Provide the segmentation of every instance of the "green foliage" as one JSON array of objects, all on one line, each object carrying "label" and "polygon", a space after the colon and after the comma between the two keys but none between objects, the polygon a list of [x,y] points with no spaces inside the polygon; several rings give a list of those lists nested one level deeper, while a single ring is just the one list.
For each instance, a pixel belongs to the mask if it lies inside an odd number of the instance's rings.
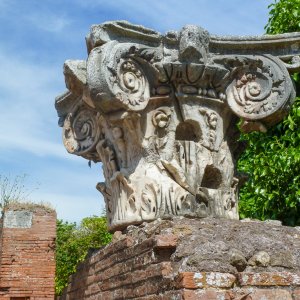
[{"label": "green foliage", "polygon": [[255,132],[247,135],[243,135],[243,139],[247,140],[249,145],[246,151],[239,162],[239,170],[248,173],[250,176],[249,180],[241,190],[240,195],[240,214],[241,218],[248,217],[260,219],[275,219],[282,220],[284,224],[291,225],[300,225],[300,133],[298,129],[300,128],[300,98],[297,98],[288,117],[283,121],[265,134]]},{"label": "green foliage", "polygon": [[270,10],[269,13],[270,16],[267,24],[265,28],[268,35],[269,34],[276,34],[288,32],[296,32],[300,31],[300,0],[278,0],[280,1],[275,0],[275,2],[268,6]]},{"label": "green foliage", "polygon": [[81,221],[80,225],[76,227],[76,223],[70,223],[59,220],[57,222],[56,256],[56,294],[60,295],[65,286],[67,286],[69,276],[74,273],[79,262],[83,261],[87,254],[90,248],[98,248],[109,243],[111,240],[111,234],[108,233],[106,218],[104,217],[93,216],[85,218]]},{"label": "green foliage", "polygon": [[[260,219],[277,219],[282,221],[287,225],[300,225],[300,98],[298,97],[292,107],[290,114],[280,123],[265,134],[261,133],[252,133],[241,137],[248,142],[248,147],[239,162],[239,170],[249,174],[249,179],[240,192],[240,214],[241,218],[248,217]],[[296,31],[300,31],[300,0],[280,0],[270,5],[270,17],[266,28],[267,34],[273,34]],[[300,75],[295,73],[294,78],[298,92],[300,85]]]}]

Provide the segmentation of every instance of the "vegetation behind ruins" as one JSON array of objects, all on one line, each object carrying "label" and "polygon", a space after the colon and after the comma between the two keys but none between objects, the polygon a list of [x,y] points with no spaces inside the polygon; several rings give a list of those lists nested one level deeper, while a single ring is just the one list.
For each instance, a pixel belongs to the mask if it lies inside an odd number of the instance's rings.
[{"label": "vegetation behind ruins", "polygon": [[[277,219],[288,225],[300,225],[300,98],[298,97],[292,107],[290,114],[279,124],[265,133],[254,133],[242,135],[242,139],[248,141],[248,147],[239,162],[239,170],[249,174],[249,179],[240,192],[240,216],[261,219]],[[61,220],[57,220],[56,261],[56,294],[60,295],[63,289],[67,284],[69,276],[74,273],[79,262],[83,261],[90,248],[98,248],[109,243],[112,235],[108,233],[106,220],[105,216],[91,216],[83,219],[79,225]],[[274,34],[287,32],[300,31],[300,0],[279,0],[270,6],[270,17],[265,29],[268,34]],[[6,177],[0,176],[0,197],[2,208],[12,201],[27,198],[28,192],[24,185],[24,176],[16,177],[15,181],[11,181]],[[297,89],[297,95],[300,96],[300,74],[294,76]]]},{"label": "vegetation behind ruins", "polygon": [[61,220],[57,221],[56,257],[56,275],[55,279],[56,289],[56,294],[60,295],[65,286],[67,286],[69,276],[74,273],[79,262],[83,261],[87,254],[89,249],[98,248],[107,244],[111,241],[111,234],[108,233],[106,217],[104,216],[94,216],[83,218],[79,226],[75,223],[71,223]]},{"label": "vegetation behind ruins", "polygon": [[[249,174],[249,179],[240,192],[240,216],[243,218],[247,217],[261,219],[275,219],[280,220],[287,225],[300,225],[300,97],[300,75],[299,73],[294,76],[297,92],[297,97],[288,116],[279,124],[271,129],[266,133],[254,133],[242,135],[242,138],[248,142],[248,147],[239,162],[239,170]],[[300,31],[300,0],[280,0],[270,5],[269,20],[265,28],[268,34],[276,34],[280,33]]]}]

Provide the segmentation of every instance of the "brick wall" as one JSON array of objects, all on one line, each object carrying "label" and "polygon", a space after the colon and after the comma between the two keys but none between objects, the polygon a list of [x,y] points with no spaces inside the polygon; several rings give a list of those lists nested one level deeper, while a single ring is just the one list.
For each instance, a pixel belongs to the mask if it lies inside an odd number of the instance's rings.
[{"label": "brick wall", "polygon": [[0,299],[21,300],[31,300],[54,299],[55,258],[56,217],[56,213],[40,206],[22,207],[16,208],[10,207],[4,212],[2,221],[1,244],[0,269]]},{"label": "brick wall", "polygon": [[285,227],[275,223],[251,222],[206,219],[200,220],[194,220],[179,218],[171,221],[158,221],[136,227],[131,225],[125,233],[116,232],[112,243],[105,247],[90,254],[88,258],[78,266],[77,272],[70,277],[70,283],[59,300],[101,299],[106,300],[129,299],[152,300],[192,300],[196,299],[215,300],[300,300],[300,230],[293,228]]}]

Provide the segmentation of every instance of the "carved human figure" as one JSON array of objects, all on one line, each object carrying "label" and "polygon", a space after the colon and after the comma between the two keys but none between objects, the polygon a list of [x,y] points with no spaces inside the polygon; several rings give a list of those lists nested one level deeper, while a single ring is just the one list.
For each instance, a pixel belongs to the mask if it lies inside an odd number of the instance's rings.
[{"label": "carved human figure", "polygon": [[218,118],[216,114],[213,112],[207,114],[207,122],[210,129],[209,130],[209,141],[212,147],[213,147],[216,139],[216,130]]},{"label": "carved human figure", "polygon": [[125,141],[123,137],[123,132],[121,128],[119,127],[114,127],[112,130],[112,134],[115,141],[117,150],[118,152],[118,156],[120,159],[120,165],[124,168],[128,167],[127,166],[126,147]]}]

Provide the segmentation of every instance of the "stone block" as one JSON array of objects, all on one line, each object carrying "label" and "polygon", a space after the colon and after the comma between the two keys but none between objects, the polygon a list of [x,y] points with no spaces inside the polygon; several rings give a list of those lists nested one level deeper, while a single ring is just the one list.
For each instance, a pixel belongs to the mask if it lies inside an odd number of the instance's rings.
[{"label": "stone block", "polygon": [[257,273],[251,273],[243,272],[245,273],[240,273],[238,277],[239,283],[242,286],[299,286],[300,284],[300,278],[299,274],[296,274],[288,272],[271,272],[265,273],[267,272]]},{"label": "stone block", "polygon": [[181,288],[194,289],[214,287],[215,288],[229,288],[233,287],[233,286],[236,281],[236,277],[231,274],[212,272],[208,273],[204,272],[184,272],[179,274],[177,280],[177,288]]}]

